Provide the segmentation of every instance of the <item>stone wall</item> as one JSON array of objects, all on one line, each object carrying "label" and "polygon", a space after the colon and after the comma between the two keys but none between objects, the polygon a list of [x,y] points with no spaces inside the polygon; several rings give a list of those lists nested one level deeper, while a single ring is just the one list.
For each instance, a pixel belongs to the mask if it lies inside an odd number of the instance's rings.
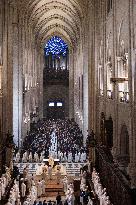
[{"label": "stone wall", "polygon": [[0,39],[0,66],[1,71],[0,75],[1,107],[2,110],[0,114],[1,124],[1,128],[2,138],[4,139],[7,132],[8,132],[14,135],[14,141],[18,147],[19,145],[20,147],[22,138],[26,135],[27,131],[29,131],[30,123],[30,114],[36,111],[36,107],[39,107],[38,117],[41,118],[42,116],[42,99],[43,61],[43,50],[37,45],[33,31],[30,24],[29,25],[25,18],[23,9],[18,9],[20,8],[19,1],[3,1],[1,0],[0,21],[1,34]]},{"label": "stone wall", "polygon": [[[135,51],[136,47],[135,42],[135,22],[136,18],[134,10],[136,2],[129,0],[112,1],[112,7],[107,14],[107,1],[103,0],[95,2],[95,9],[98,15],[95,20],[95,59],[95,72],[97,76],[97,85],[96,98],[97,104],[96,113],[97,117],[96,122],[96,133],[98,137],[100,134],[100,116],[103,111],[107,120],[111,116],[113,120],[113,147],[112,151],[115,159],[117,159],[120,166],[123,162],[123,157],[119,160],[121,144],[121,130],[123,125],[126,125],[129,136],[129,152],[130,162],[126,170],[132,178],[131,183],[132,186],[136,185],[134,175],[136,176],[134,169],[134,163],[136,160],[136,142],[135,117],[136,119],[135,110],[135,74],[134,76],[135,68]],[[120,101],[120,92],[121,86],[123,90],[125,86],[128,86],[127,90],[129,97],[129,101]],[[123,66],[123,73],[127,72],[128,81],[120,82],[118,78],[122,77],[124,75],[121,72]],[[112,91],[112,98],[107,94],[108,86]],[[114,82],[110,83],[110,77],[116,78]],[[111,73],[109,77],[109,68]]]},{"label": "stone wall", "polygon": [[60,85],[46,85],[43,89],[43,116],[46,117],[47,115],[47,111],[48,101],[52,99],[62,99],[64,103],[65,111],[65,117],[68,118],[69,116],[69,88],[68,86]]}]

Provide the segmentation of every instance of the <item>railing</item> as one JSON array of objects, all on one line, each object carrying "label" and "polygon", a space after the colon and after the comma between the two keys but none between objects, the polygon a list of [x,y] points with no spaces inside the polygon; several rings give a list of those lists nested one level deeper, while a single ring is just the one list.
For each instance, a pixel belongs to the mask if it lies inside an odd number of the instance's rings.
[{"label": "railing", "polygon": [[117,166],[113,163],[109,156],[105,152],[102,147],[96,147],[96,166],[100,175],[101,180],[104,187],[106,187],[108,195],[109,195],[111,200],[114,205],[132,205],[132,195],[131,190],[128,183],[130,181],[124,178],[126,177],[121,173],[121,172]]}]

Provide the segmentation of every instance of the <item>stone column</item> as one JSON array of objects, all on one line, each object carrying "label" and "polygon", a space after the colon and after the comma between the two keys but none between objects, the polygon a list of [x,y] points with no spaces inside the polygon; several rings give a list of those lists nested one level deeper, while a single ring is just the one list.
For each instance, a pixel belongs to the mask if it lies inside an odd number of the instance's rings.
[{"label": "stone column", "polygon": [[18,90],[18,106],[19,114],[18,112],[19,117],[18,122],[19,123],[18,128],[19,128],[18,130],[19,146],[21,146],[22,142],[22,123],[23,107],[23,29],[21,28],[24,28],[23,22],[21,22],[21,18],[20,16],[19,27],[19,45],[18,43],[19,47],[19,62],[18,81],[19,79],[18,87],[19,85]]},{"label": "stone column", "polygon": [[130,92],[131,93],[130,97],[131,109],[131,119],[132,127],[131,125],[132,132],[130,133],[129,140],[130,161],[130,163],[128,168],[128,172],[131,178],[131,188],[132,188],[136,189],[136,74],[135,70],[136,60],[136,48],[134,47],[136,38],[136,36],[134,40],[134,26],[135,28],[134,22],[135,14],[134,16],[132,15],[136,12],[135,11],[134,1],[130,0],[129,3],[129,23],[130,21],[129,30],[129,44],[130,42],[129,49],[129,54],[128,58],[129,60],[128,65],[129,63],[128,67],[133,69],[129,69],[129,76],[130,82],[131,84],[129,85],[130,89],[129,93]]},{"label": "stone column", "polygon": [[4,47],[3,45],[4,51],[4,56],[3,60],[4,60],[3,64],[4,68],[4,75],[3,84],[4,91],[3,89],[4,96],[3,100],[4,110],[3,109],[4,115],[3,124],[5,125],[4,128],[4,135],[6,134],[9,129],[9,133],[12,133],[13,129],[12,130],[13,126],[12,122],[13,120],[13,66],[12,59],[13,61],[12,52],[12,40],[13,26],[12,28],[13,15],[14,5],[10,2],[6,1],[5,4],[5,17],[4,22],[5,20],[4,33]]},{"label": "stone column", "polygon": [[[4,21],[3,15],[4,5],[3,7],[3,2],[4,1],[0,0],[0,32],[1,30],[0,35],[0,141],[2,141],[2,135],[3,131],[2,126],[2,118],[3,118],[2,114],[3,112],[2,113],[3,108],[2,103],[3,99],[2,98],[2,80],[3,64],[3,19]],[[0,157],[0,167],[1,165],[1,155]],[[1,143],[0,150],[1,151],[2,144]]]},{"label": "stone column", "polygon": [[72,118],[74,118],[74,55],[73,51],[70,51],[69,58],[69,63],[70,61],[69,66],[69,116],[70,120]]},{"label": "stone column", "polygon": [[39,70],[40,68],[39,73],[39,118],[42,119],[43,117],[43,76],[44,62],[44,55],[43,57],[42,52],[41,50],[40,61],[40,66]]},{"label": "stone column", "polygon": [[14,12],[13,32],[12,38],[13,40],[13,130],[14,140],[15,144],[19,147],[19,36],[18,23],[18,18],[17,9],[15,9]]},{"label": "stone column", "polygon": [[88,130],[90,134],[91,129],[93,129],[95,133],[96,123],[96,93],[98,86],[97,84],[98,80],[96,80],[97,75],[97,71],[95,69],[95,60],[96,62],[95,55],[95,33],[94,14],[94,10],[93,3],[92,5],[90,1],[89,6],[90,13],[89,20],[89,31],[88,42],[89,40],[88,47],[88,98]]},{"label": "stone column", "polygon": [[86,28],[86,31],[84,35],[86,36],[84,36],[83,51],[83,128],[84,142],[84,146],[86,142],[86,139],[88,132],[87,133],[88,127],[88,34],[87,36],[88,31],[87,31],[88,26],[86,25],[85,24]]}]

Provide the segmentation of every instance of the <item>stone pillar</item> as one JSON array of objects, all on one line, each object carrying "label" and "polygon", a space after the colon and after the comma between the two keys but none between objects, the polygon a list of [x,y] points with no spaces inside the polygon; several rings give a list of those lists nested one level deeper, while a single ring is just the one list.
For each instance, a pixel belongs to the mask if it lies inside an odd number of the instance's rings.
[{"label": "stone pillar", "polygon": [[[3,7],[3,2],[4,1],[0,0],[0,32],[1,30],[0,35],[0,139],[2,142],[2,135],[3,131],[2,126],[3,113],[2,109],[3,111],[3,107],[2,103],[3,101],[2,96],[3,98],[2,93],[3,95],[2,91],[3,93],[2,88],[2,81],[3,65],[3,19],[4,21],[3,15],[4,5]],[[0,157],[0,167],[1,165],[1,155]],[[0,150],[1,151],[2,144],[1,143]]]},{"label": "stone pillar", "polygon": [[42,119],[43,117],[43,76],[44,62],[44,57],[41,52],[40,59],[40,63],[39,78],[39,118]]},{"label": "stone pillar", "polygon": [[19,117],[18,122],[19,123],[18,128],[19,128],[18,130],[19,146],[21,146],[22,142],[22,119],[23,111],[22,113],[23,109],[23,42],[22,38],[23,34],[23,30],[22,27],[24,28],[23,22],[21,22],[21,18],[20,17],[19,28],[19,45],[18,43],[19,47],[19,62],[18,81],[19,79],[18,86],[19,86],[18,89],[18,106],[19,114],[18,112]]},{"label": "stone pillar", "polygon": [[[87,32],[85,32],[84,40],[83,51],[83,128],[84,142],[84,146],[86,142],[86,138],[88,134],[87,129],[88,131],[88,42],[87,44],[88,40]],[[86,28],[87,30],[87,26],[86,24]]]},{"label": "stone pillar", "polygon": [[72,118],[74,118],[74,54],[72,50],[69,55],[69,63],[70,61],[69,66],[70,64],[69,69],[69,116],[70,120]]},{"label": "stone pillar", "polygon": [[15,9],[14,12],[13,33],[12,37],[13,41],[13,130],[14,140],[15,144],[19,147],[19,38],[18,23],[17,9]]},{"label": "stone pillar", "polygon": [[128,168],[128,172],[131,178],[131,188],[132,188],[136,189],[136,74],[135,70],[136,60],[136,51],[134,45],[135,45],[134,43],[136,39],[136,36],[134,40],[134,30],[135,26],[134,21],[135,16],[132,15],[136,12],[135,11],[134,1],[130,0],[129,3],[129,23],[130,21],[129,30],[129,44],[130,42],[129,49],[129,54],[128,59],[129,59],[128,63],[128,67],[132,69],[129,69],[129,73],[130,85],[129,85],[131,96],[130,94],[131,112],[131,121],[132,125],[131,128],[132,130],[129,137],[129,143],[130,159],[130,163]]},{"label": "stone pillar", "polygon": [[4,129],[4,135],[6,134],[9,129],[9,133],[12,133],[13,129],[12,130],[13,126],[12,122],[13,120],[13,70],[12,45],[12,40],[13,26],[12,28],[13,15],[14,5],[11,3],[7,1],[5,3],[5,17],[4,22],[5,20],[5,24],[4,31],[5,29],[4,36],[4,47],[3,45],[4,51],[4,56],[3,60],[4,60],[3,64],[4,68],[4,77],[3,81],[5,81],[3,86],[4,90],[3,89],[4,95],[3,102],[4,108],[3,112],[4,112],[3,124],[5,124]]},{"label": "stone pillar", "polygon": [[[89,40],[88,47],[88,128],[89,134],[92,129],[94,130],[95,133],[96,123],[96,98],[97,84],[96,75],[97,77],[97,72],[95,69],[95,61],[96,63],[95,54],[95,35],[94,12],[94,8],[90,1],[89,6],[90,13],[89,20],[89,27],[88,32],[89,30],[88,42]],[[97,66],[96,67],[97,69]]]}]

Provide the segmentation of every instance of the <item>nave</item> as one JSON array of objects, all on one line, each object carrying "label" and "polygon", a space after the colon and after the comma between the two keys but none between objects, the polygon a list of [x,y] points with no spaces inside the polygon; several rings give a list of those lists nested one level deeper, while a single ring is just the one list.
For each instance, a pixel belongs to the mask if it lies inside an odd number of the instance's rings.
[{"label": "nave", "polygon": [[[5,204],[11,195],[10,204],[19,204],[19,196],[22,204],[27,199],[26,204],[30,203],[29,184],[30,180],[25,180],[22,172],[26,172],[27,178],[35,177],[34,188],[36,194],[42,180],[42,175],[48,175],[45,184],[45,196],[34,198],[38,201],[46,199],[56,198],[58,192],[54,193],[53,187],[57,187],[57,178],[63,188],[63,179],[67,176],[69,181],[74,184],[74,193],[69,196],[79,197],[82,192],[80,187],[82,175],[82,168],[90,166],[90,171],[86,171],[88,175],[86,182],[89,192],[93,191],[92,201],[103,205],[108,196],[113,205],[136,205],[136,199],[136,78],[136,0],[0,0],[0,124],[0,205]],[[21,194],[21,184],[26,190],[24,199]],[[92,176],[93,168],[95,168],[97,177],[93,180]],[[19,183],[19,194],[15,194],[17,187],[16,182]],[[66,195],[61,189],[60,193],[66,199]],[[81,196],[81,203],[88,203]],[[46,195],[53,191],[54,196]],[[17,179],[13,188],[15,177]],[[45,168],[46,173],[42,173]],[[76,196],[76,186],[78,191]]]},{"label": "nave", "polygon": [[[29,132],[26,137],[22,146],[19,150],[15,149],[14,155],[13,174],[13,178],[7,203],[5,193],[11,179],[11,175],[7,166],[6,171],[2,176],[1,181],[1,203],[8,205],[44,205],[65,204],[72,205],[76,204],[89,205],[112,205],[108,196],[105,188],[102,186],[99,175],[91,162],[86,156],[89,156],[89,139],[86,147],[83,144],[82,132],[74,120],[59,120],[38,121],[35,125],[35,129]],[[68,166],[73,172],[68,171]],[[91,135],[90,138],[95,136]]]}]

